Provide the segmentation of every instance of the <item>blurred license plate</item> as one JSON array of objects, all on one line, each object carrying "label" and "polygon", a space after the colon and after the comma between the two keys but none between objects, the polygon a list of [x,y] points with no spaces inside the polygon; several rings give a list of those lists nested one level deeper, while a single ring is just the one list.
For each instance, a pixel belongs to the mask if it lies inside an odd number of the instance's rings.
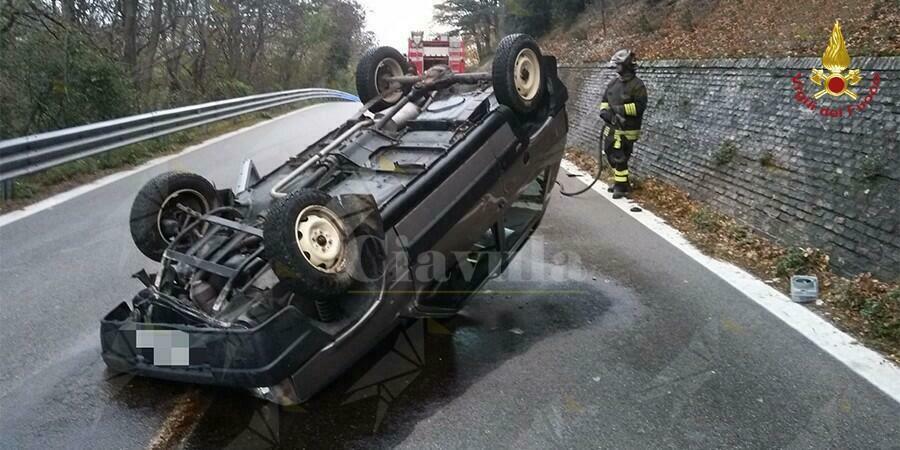
[{"label": "blurred license plate", "polygon": [[177,330],[136,330],[136,348],[148,348],[153,350],[153,365],[158,366],[189,366],[189,335],[183,331]]}]

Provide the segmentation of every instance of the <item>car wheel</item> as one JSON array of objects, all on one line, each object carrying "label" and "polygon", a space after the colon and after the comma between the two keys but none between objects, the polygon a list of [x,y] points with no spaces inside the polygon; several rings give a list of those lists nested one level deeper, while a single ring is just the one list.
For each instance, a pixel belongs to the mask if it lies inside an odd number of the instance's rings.
[{"label": "car wheel", "polygon": [[[357,66],[356,75],[357,91],[362,102],[366,104],[391,89],[391,82],[386,79],[390,77],[406,75],[409,68],[409,64],[399,51],[391,47],[378,47],[370,50],[363,55]],[[409,87],[405,87],[392,93],[373,105],[369,110],[373,112],[379,112],[397,103],[409,91]]]},{"label": "car wheel", "polygon": [[352,283],[351,271],[359,254],[353,234],[342,218],[346,215],[339,203],[329,195],[317,190],[298,190],[275,202],[270,208],[263,228],[266,251],[273,269],[280,280],[296,291],[327,297],[344,293]]},{"label": "car wheel", "polygon": [[505,37],[498,46],[492,68],[492,77],[495,94],[499,103],[509,107],[518,114],[527,114],[536,110],[545,96],[546,86],[546,77],[541,64],[542,54],[535,40],[530,36],[523,34],[513,34]]},{"label": "car wheel", "polygon": [[155,177],[143,186],[134,200],[130,214],[130,231],[137,248],[145,255],[154,260],[159,261],[172,240],[189,224],[196,219],[181,207],[183,207],[204,215],[216,206],[216,191],[214,185],[200,175],[182,172],[166,172]]}]

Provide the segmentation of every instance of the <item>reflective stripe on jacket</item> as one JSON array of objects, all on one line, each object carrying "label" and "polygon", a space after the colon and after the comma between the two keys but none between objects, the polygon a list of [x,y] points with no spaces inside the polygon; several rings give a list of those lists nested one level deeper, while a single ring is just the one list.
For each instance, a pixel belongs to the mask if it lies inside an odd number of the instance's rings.
[{"label": "reflective stripe on jacket", "polygon": [[[643,116],[648,100],[646,87],[638,77],[634,76],[624,80],[618,76],[608,84],[599,109],[608,109],[614,113],[617,118],[616,128],[620,128],[624,131],[637,131],[641,129]],[[637,140],[640,136],[639,131],[636,136],[633,134],[625,137],[631,140]]]}]

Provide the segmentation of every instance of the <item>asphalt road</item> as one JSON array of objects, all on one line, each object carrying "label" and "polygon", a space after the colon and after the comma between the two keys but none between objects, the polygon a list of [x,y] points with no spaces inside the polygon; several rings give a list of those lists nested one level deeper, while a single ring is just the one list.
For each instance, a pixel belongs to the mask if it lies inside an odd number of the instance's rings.
[{"label": "asphalt road", "polygon": [[[298,408],[282,408],[252,399],[240,392],[188,386],[109,374],[99,356],[98,319],[139,287],[128,275],[150,263],[134,249],[126,225],[132,196],[152,175],[175,168],[200,172],[222,186],[232,186],[241,160],[252,155],[264,171],[344,119],[356,108],[349,104],[330,104],[297,113],[120,180],[0,228],[0,448],[141,448],[155,438],[167,443],[162,427],[186,392],[195,392],[202,405],[183,422],[191,430],[184,443],[187,448],[350,447],[467,448],[477,447],[558,448],[736,447],[753,448],[896,448],[900,443],[900,406],[768,312],[594,192],[570,200],[556,194],[540,229],[503,278],[493,281],[454,320],[410,323],[308,404]],[[562,175],[559,180],[571,189],[576,182]]]}]

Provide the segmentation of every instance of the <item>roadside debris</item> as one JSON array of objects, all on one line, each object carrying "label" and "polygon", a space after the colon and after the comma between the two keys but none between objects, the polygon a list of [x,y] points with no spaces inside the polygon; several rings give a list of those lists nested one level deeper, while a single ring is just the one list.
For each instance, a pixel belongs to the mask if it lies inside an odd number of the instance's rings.
[{"label": "roadside debris", "polygon": [[794,302],[799,303],[808,303],[816,301],[818,298],[818,279],[814,276],[806,276],[796,275],[791,278],[791,297]]}]

